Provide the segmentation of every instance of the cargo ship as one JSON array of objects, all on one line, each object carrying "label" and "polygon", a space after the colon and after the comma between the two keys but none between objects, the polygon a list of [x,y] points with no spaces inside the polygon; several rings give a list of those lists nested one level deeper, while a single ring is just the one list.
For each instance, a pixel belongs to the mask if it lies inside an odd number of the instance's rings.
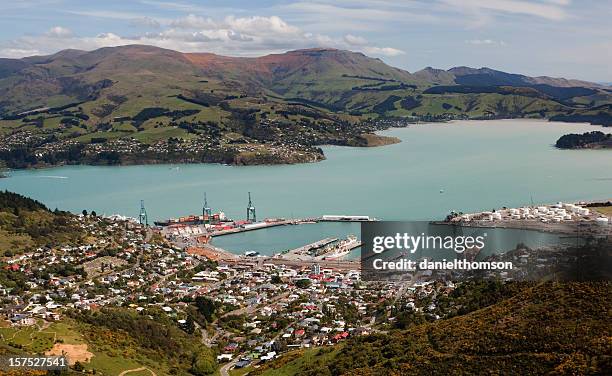
[{"label": "cargo ship", "polygon": [[227,218],[224,212],[219,212],[213,214],[209,216],[205,215],[193,215],[185,216],[177,218],[170,218],[166,220],[160,221],[155,221],[154,224],[162,227],[174,225],[193,225],[210,223],[211,224],[218,224],[224,222],[232,222],[232,220]]}]

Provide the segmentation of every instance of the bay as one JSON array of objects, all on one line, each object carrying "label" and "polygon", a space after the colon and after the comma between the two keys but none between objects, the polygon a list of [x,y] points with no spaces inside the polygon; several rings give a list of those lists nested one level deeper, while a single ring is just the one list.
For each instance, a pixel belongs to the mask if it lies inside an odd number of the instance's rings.
[{"label": "bay", "polygon": [[[46,169],[11,171],[9,178],[0,179],[0,187],[38,199],[52,209],[58,208],[78,213],[84,209],[108,215],[117,213],[134,217],[138,215],[141,200],[145,201],[149,220],[201,213],[204,191],[214,211],[223,210],[230,218],[241,219],[246,216],[247,193],[251,191],[258,218],[275,217],[305,218],[331,214],[366,215],[386,220],[420,220],[441,219],[452,210],[468,212],[531,204],[612,198],[612,150],[558,150],[552,145],[563,134],[598,130],[606,132],[605,128],[583,124],[557,123],[535,120],[496,120],[492,121],[456,121],[448,123],[424,124],[386,131],[381,134],[401,138],[401,143],[376,148],[323,147],[327,159],[319,163],[275,166],[170,165],[118,166],[66,166]],[[359,231],[358,224],[318,224],[261,230],[216,239],[215,244],[239,252],[246,250],[285,250],[335,234],[342,236]]]}]

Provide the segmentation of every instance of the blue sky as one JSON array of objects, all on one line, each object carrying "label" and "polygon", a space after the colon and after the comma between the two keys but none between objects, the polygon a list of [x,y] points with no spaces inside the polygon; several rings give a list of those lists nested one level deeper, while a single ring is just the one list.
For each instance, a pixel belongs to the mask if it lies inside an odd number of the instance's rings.
[{"label": "blue sky", "polygon": [[0,0],[0,57],[17,57],[52,53],[66,48],[93,49],[100,47],[139,43],[150,44],[186,52],[213,52],[226,55],[253,56],[311,47],[330,47],[360,51],[383,60],[394,66],[413,71],[429,66],[445,69],[462,65],[477,67],[485,66],[506,71],[531,75],[547,75],[612,83],[612,1],[533,0],[365,0],[269,1],[111,0],[100,1],[54,0]]}]

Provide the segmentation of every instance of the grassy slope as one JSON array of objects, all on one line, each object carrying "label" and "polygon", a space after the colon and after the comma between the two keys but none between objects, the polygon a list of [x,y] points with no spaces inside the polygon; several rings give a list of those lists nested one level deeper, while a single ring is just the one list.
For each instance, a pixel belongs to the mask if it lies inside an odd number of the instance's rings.
[{"label": "grassy slope", "polygon": [[[101,94],[96,100],[81,105],[87,114],[103,105],[114,105],[112,116],[93,117],[89,123],[107,121],[116,116],[132,116],[145,107],[167,106],[173,109],[191,108],[195,105],[182,103],[171,96],[187,92],[216,90],[228,95],[239,94],[245,90],[259,92],[256,97],[268,92],[287,98],[301,98],[341,106],[347,109],[364,107],[368,109],[392,95],[403,97],[420,92],[431,85],[425,78],[387,66],[380,60],[349,52],[289,53],[273,65],[260,68],[271,72],[250,71],[249,63],[239,62],[222,71],[202,71],[177,52],[138,46],[99,50],[76,57],[55,57],[27,69],[31,74],[43,76],[43,68],[58,76],[66,75],[90,84],[105,79],[111,80],[113,85],[102,90]],[[40,79],[18,80],[11,76],[0,80],[0,89],[4,87],[11,90],[11,96],[5,99],[12,103],[12,108],[24,110],[44,105],[58,105],[77,101],[79,92],[62,90],[57,82]],[[422,114],[457,113],[440,108],[442,103],[461,105],[471,95],[449,95],[445,96],[427,95],[422,107],[415,112]],[[522,108],[532,102],[533,98],[495,95],[484,95],[483,106],[494,110],[500,102],[506,107]],[[350,90],[356,87],[379,87],[400,83],[416,85],[418,89],[407,89],[380,91],[368,91]],[[577,98],[575,102],[599,104],[610,102],[610,96],[602,93],[583,98]],[[556,102],[541,100],[534,106],[552,111],[560,105]],[[115,106],[108,98],[114,95],[122,95],[128,98],[127,102]],[[480,108],[481,112],[460,111],[472,116],[482,115],[485,108]],[[376,81],[371,78],[378,78],[395,81]],[[217,114],[209,114],[208,118],[219,118]],[[406,115],[402,110],[391,115]]]},{"label": "grassy slope", "polygon": [[598,207],[592,208],[598,212],[607,216],[612,216],[612,206],[601,206],[603,207]]},{"label": "grassy slope", "polygon": [[601,374],[612,365],[612,328],[608,319],[611,309],[612,287],[609,282],[596,283],[577,283],[555,284],[549,283],[526,289],[516,296],[499,303],[463,316],[417,326],[407,330],[392,332],[388,335],[376,335],[354,339],[338,347],[329,355],[327,351],[320,356],[311,352],[307,356],[287,361],[280,359],[278,369],[272,367],[263,370],[262,374],[277,375],[291,374],[304,375],[347,374],[362,375],[403,374],[484,374],[498,371],[504,374]]},{"label": "grassy slope", "polygon": [[[167,338],[179,347],[174,349],[158,348],[143,341],[137,337],[143,334],[118,328],[111,329],[103,324],[90,324],[71,318],[65,317],[59,322],[55,322],[48,326],[43,326],[41,321],[36,326],[22,328],[0,327],[0,354],[14,354],[18,353],[41,354],[51,349],[55,343],[87,345],[87,351],[93,354],[89,361],[83,363],[86,370],[94,370],[99,375],[117,375],[123,371],[146,367],[160,375],[166,375],[174,373],[185,374],[191,368],[191,354],[198,351],[201,346],[197,337],[188,335],[176,328],[170,330]],[[130,320],[148,321],[145,317],[130,315]],[[160,330],[165,326],[161,325],[152,328]],[[166,326],[171,325],[162,320],[158,320]]]},{"label": "grassy slope", "polygon": [[71,215],[64,213],[53,213],[41,204],[35,201],[17,194],[6,192],[0,192],[0,256],[7,254],[18,254],[24,251],[37,247],[48,245],[64,244],[78,241],[83,235],[81,230],[77,228],[72,219]]},{"label": "grassy slope", "polygon": [[[136,349],[132,349],[124,342],[117,340],[120,335],[113,339],[116,341],[105,344],[105,339],[101,337],[94,341],[90,340],[86,336],[89,332],[88,328],[71,319],[64,319],[60,322],[53,323],[44,329],[40,323],[33,327],[15,328],[0,328],[0,342],[4,347],[4,351],[9,353],[22,352],[33,354],[41,354],[51,349],[55,343],[72,344],[76,345],[87,344],[87,350],[95,355],[84,365],[86,369],[95,369],[97,374],[106,375],[116,375],[125,370],[138,368],[144,365],[162,374],[168,371],[157,360],[149,359]],[[4,352],[0,348],[0,353]]]},{"label": "grassy slope", "polygon": [[[257,111],[255,123],[260,124],[264,112],[271,121],[277,121],[279,130],[306,120],[312,123],[292,136],[278,136],[292,142],[297,138],[296,134],[314,133],[318,139],[342,138],[346,132],[335,134],[339,120],[354,123],[382,116],[403,117],[415,115],[426,119],[456,117],[484,118],[497,117],[547,117],[563,114],[579,113],[590,115],[589,107],[612,103],[612,96],[601,89],[595,94],[560,102],[542,95],[538,98],[524,95],[478,94],[423,94],[424,90],[432,86],[432,78],[426,75],[415,75],[386,65],[382,61],[346,51],[322,50],[299,51],[253,59],[247,61],[236,58],[223,58],[211,67],[205,62],[192,61],[185,55],[172,51],[143,46],[100,49],[89,53],[69,51],[50,57],[26,59],[36,63],[26,68],[24,74],[0,77],[0,106],[13,113],[43,106],[53,106],[84,102],[68,110],[87,116],[88,121],[73,117],[78,126],[64,126],[60,122],[65,116],[57,114],[37,114],[29,116],[27,120],[0,120],[0,135],[5,136],[24,131],[87,143],[93,138],[113,139],[132,137],[147,144],[171,138],[192,139],[199,136],[171,125],[172,119],[164,116],[150,119],[141,124],[126,120],[115,123],[114,118],[132,117],[147,108],[158,107],[174,110],[196,110],[200,112],[180,119],[191,124],[210,122],[219,123],[220,141],[224,146],[229,133],[243,134],[244,130],[223,106]],[[290,104],[299,100],[315,109],[299,108],[300,114],[279,115],[279,111],[295,112],[296,107]],[[205,99],[209,107],[178,99],[178,95]],[[401,100],[417,97],[418,105],[404,107]],[[35,124],[36,117],[43,117],[43,124]],[[102,82],[107,82],[102,89],[95,87]],[[322,125],[327,131],[318,131]],[[331,115],[332,120],[322,120]]]}]

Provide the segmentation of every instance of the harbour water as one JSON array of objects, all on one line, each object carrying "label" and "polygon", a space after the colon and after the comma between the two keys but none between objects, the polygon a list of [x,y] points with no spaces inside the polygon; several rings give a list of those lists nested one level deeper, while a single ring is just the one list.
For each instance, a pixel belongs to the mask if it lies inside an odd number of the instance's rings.
[{"label": "harbour water", "polygon": [[[558,150],[552,145],[563,134],[607,129],[589,125],[526,120],[501,120],[497,121],[459,121],[443,124],[425,124],[390,130],[383,134],[400,138],[402,143],[375,148],[323,147],[328,160],[312,164],[273,166],[177,165],[156,165],[111,167],[71,166],[34,170],[12,171],[9,178],[0,179],[0,187],[38,199],[50,207],[79,212],[84,209],[102,214],[138,215],[140,200],[144,200],[150,220],[200,213],[205,191],[213,211],[222,210],[231,218],[240,219],[246,217],[247,191],[252,192],[258,218],[273,217],[299,218],[329,214],[367,215],[387,220],[426,220],[442,218],[452,210],[468,212],[508,206],[565,201],[608,199],[612,197],[612,150]],[[280,227],[224,237],[215,240],[216,245],[237,251],[273,249],[277,251],[299,246],[329,236],[344,236],[358,231],[358,224],[339,223]]]}]

